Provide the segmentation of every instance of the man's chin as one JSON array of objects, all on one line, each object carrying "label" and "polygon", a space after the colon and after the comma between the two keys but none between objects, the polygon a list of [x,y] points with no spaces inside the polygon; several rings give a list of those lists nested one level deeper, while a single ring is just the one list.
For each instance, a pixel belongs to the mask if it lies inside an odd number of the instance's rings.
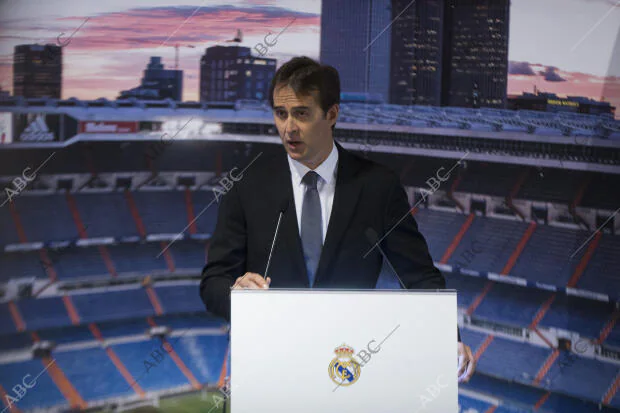
[{"label": "man's chin", "polygon": [[296,151],[285,147],[285,149],[289,156],[293,159],[297,161],[302,161],[305,157],[306,151]]}]

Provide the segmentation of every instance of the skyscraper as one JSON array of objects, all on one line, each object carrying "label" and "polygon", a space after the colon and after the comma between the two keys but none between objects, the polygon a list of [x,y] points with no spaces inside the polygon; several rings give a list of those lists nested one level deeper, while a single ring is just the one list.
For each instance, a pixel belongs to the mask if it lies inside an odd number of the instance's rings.
[{"label": "skyscraper", "polygon": [[444,66],[442,73],[442,104],[449,106],[474,107],[480,106],[491,107],[505,107],[507,95],[509,17],[510,0],[447,0],[444,14],[445,20]]},{"label": "skyscraper", "polygon": [[338,70],[340,77],[341,91],[347,93],[365,93],[380,94],[386,102],[389,97],[390,73],[390,26],[391,17],[390,0],[331,0],[322,2],[321,11],[320,62],[333,66]]},{"label": "skyscraper", "polygon": [[390,102],[396,104],[415,104],[472,107],[504,107],[506,103],[506,94],[508,67],[509,0],[428,0],[422,1],[392,0],[392,17],[394,21],[391,28],[392,43],[390,85]]},{"label": "skyscraper", "polygon": [[441,102],[441,80],[443,44],[443,26],[444,0],[433,0],[417,1],[413,3],[409,0],[392,0],[392,11],[394,22],[391,28],[391,66],[390,103],[406,105],[417,104],[439,106]]},{"label": "skyscraper", "polygon": [[201,58],[200,81],[200,101],[224,101],[231,102],[241,99],[267,100],[271,80],[275,74],[276,59],[252,56],[250,48],[238,46],[214,46],[206,49],[205,55]]},{"label": "skyscraper", "polygon": [[119,98],[129,98],[134,97],[139,99],[156,100],[165,99],[169,98],[176,101],[182,101],[183,81],[183,70],[178,70],[164,69],[164,65],[161,62],[161,57],[152,56],[144,71],[140,86],[127,90],[121,91]]},{"label": "skyscraper", "polygon": [[47,97],[61,99],[62,79],[62,47],[51,44],[44,45],[30,44],[27,45],[17,45],[14,49],[13,74],[13,95],[28,98],[32,98]]}]

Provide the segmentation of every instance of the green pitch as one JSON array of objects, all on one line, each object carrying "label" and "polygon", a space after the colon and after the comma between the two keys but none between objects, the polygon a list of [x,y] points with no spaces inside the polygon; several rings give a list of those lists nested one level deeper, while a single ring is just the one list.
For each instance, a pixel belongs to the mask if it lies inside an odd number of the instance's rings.
[{"label": "green pitch", "polygon": [[128,412],[131,413],[230,413],[230,403],[221,392],[214,391],[206,394],[201,393],[197,393],[186,395],[161,399],[159,408],[151,407],[141,407]]}]

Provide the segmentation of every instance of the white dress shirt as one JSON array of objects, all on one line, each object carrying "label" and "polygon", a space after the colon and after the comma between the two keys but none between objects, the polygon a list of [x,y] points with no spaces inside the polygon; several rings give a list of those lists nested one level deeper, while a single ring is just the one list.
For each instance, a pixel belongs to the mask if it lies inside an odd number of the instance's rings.
[{"label": "white dress shirt", "polygon": [[[323,244],[324,244],[331,213],[335,191],[336,177],[338,157],[338,151],[334,143],[332,146],[332,150],[327,158],[314,170],[319,176],[317,183],[317,188],[319,195],[321,207]],[[303,202],[306,187],[302,182],[303,177],[311,169],[287,155],[288,160],[291,173],[291,178],[298,224],[298,228],[301,236],[301,218]]]}]

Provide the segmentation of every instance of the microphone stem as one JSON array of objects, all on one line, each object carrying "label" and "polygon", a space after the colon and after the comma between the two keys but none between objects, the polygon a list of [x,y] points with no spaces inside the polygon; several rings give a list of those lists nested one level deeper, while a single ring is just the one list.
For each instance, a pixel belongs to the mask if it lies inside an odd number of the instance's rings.
[{"label": "microphone stem", "polygon": [[280,223],[283,215],[283,214],[282,210],[279,215],[275,233],[269,255],[267,265],[265,270],[264,279],[268,278],[267,277],[267,273],[270,266],[271,259],[275,244],[278,235]]}]

